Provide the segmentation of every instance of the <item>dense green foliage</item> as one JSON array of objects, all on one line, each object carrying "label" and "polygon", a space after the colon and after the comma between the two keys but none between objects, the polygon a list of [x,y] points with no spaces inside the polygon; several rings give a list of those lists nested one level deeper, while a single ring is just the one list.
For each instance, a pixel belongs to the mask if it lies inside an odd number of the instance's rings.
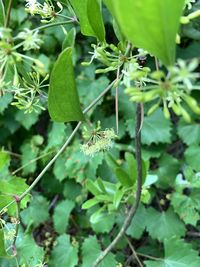
[{"label": "dense green foliage", "polygon": [[[179,36],[181,41],[175,46],[175,39],[185,1],[168,0],[157,6],[158,0],[144,0],[145,8],[134,1],[108,0],[103,0],[102,8],[98,0],[70,0],[71,7],[67,9],[67,1],[62,0],[63,9],[53,1],[57,13],[60,8],[64,16],[78,16],[79,24],[75,18],[67,24],[64,17],[41,17],[48,23],[63,22],[63,26],[45,27],[39,31],[39,41],[33,44],[41,49],[31,50],[24,44],[17,49],[6,70],[4,81],[0,78],[0,122],[1,128],[0,147],[0,267],[40,267],[44,266],[57,267],[91,267],[93,263],[114,238],[121,228],[126,217],[129,207],[134,203],[137,183],[137,163],[135,157],[135,111],[137,102],[144,102],[144,119],[141,130],[143,183],[140,205],[126,233],[113,251],[108,254],[98,266],[103,267],[145,266],[150,267],[199,267],[200,203],[200,160],[199,85],[196,73],[199,69],[197,58],[200,52],[199,18],[187,17],[190,13],[199,11],[200,1],[196,2],[191,9],[184,9],[183,21],[191,20],[181,26]],[[13,32],[0,30],[0,57],[12,44],[6,41],[12,36],[16,36],[25,29],[35,29],[41,22],[40,15],[32,16],[26,11],[24,1],[14,0],[9,25]],[[76,126],[75,120],[84,122],[72,141],[34,188],[20,203],[20,214],[18,217],[17,198],[25,191],[65,142]],[[116,82],[113,88],[88,112],[87,108],[111,82],[115,80],[120,67],[125,73],[123,82]],[[115,101],[117,87],[118,85],[119,132],[116,128]],[[0,0],[0,23],[3,27],[6,12]],[[140,54],[137,49],[128,45],[126,38],[139,48],[147,49],[151,55],[144,51]],[[16,233],[16,226],[19,226],[15,248],[12,243]],[[128,78],[132,67],[134,84]],[[133,64],[128,65],[130,56],[133,56]],[[35,59],[30,62],[23,55]],[[38,87],[33,97],[32,92],[34,87]],[[164,77],[168,71],[172,77]],[[138,90],[141,85],[148,89]],[[125,54],[127,58],[120,60]]]}]

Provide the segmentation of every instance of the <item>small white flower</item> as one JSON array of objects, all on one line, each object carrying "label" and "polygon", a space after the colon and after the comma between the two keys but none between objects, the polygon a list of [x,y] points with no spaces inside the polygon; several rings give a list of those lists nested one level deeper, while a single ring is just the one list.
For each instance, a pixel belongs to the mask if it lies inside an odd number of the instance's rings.
[{"label": "small white flower", "polygon": [[19,33],[18,35],[18,39],[19,38],[24,40],[23,47],[24,45],[24,50],[26,51],[32,49],[39,49],[41,44],[42,44],[42,40],[39,38],[38,31],[34,31],[34,32],[28,29],[23,30],[25,31]]},{"label": "small white flower", "polygon": [[185,7],[188,7],[186,8],[191,9],[192,8],[192,4],[196,2],[196,0],[185,0]]},{"label": "small white flower", "polygon": [[26,0],[27,4],[25,6],[27,11],[32,15],[33,15],[38,12],[38,9],[39,11],[41,5],[39,5],[41,4],[36,1],[38,0]]}]

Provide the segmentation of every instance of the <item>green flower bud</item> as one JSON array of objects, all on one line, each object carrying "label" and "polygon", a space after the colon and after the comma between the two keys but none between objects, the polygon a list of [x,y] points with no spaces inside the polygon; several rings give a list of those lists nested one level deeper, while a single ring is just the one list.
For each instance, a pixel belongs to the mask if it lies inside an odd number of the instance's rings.
[{"label": "green flower bud", "polygon": [[194,113],[199,114],[200,114],[200,107],[198,105],[197,101],[192,97],[188,95],[184,94],[182,97],[187,104]]},{"label": "green flower bud", "polygon": [[172,109],[177,116],[180,116],[181,114],[181,110],[179,106],[174,103],[171,107],[172,107]]},{"label": "green flower bud", "polygon": [[184,120],[189,123],[191,122],[191,118],[189,114],[184,108],[180,106],[181,110],[181,114],[182,114]]},{"label": "green flower bud", "polygon": [[149,116],[155,112],[158,108],[160,104],[160,100],[159,102],[155,104],[148,110],[147,115],[148,116]]},{"label": "green flower bud", "polygon": [[168,108],[167,105],[166,101],[164,101],[163,112],[166,119],[169,119],[170,117],[170,113]]}]

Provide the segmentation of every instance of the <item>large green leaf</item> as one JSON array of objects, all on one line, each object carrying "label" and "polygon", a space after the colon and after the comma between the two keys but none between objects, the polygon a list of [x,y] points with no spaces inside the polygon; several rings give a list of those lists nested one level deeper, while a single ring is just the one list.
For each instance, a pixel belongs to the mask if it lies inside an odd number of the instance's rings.
[{"label": "large green leaf", "polygon": [[105,31],[101,13],[99,2],[96,0],[91,0],[93,1],[87,0],[70,0],[70,2],[79,20],[82,34],[88,36],[92,36],[96,37],[99,41],[103,42],[105,39]]},{"label": "large green leaf", "polygon": [[55,247],[53,249],[50,262],[50,267],[72,267],[77,266],[78,260],[78,248],[77,244],[73,244],[73,246],[70,242],[70,236],[65,234],[63,234],[57,238],[57,242]]},{"label": "large green leaf", "polygon": [[174,236],[180,237],[185,235],[185,230],[186,230],[183,223],[173,211],[172,209],[168,209],[166,212],[161,212],[161,213],[152,208],[148,208],[150,209],[147,209],[147,215],[148,221],[147,219],[146,224],[147,230],[152,238],[155,238],[161,241],[165,239],[166,238],[170,238]]},{"label": "large green leaf", "polygon": [[[84,240],[82,248],[82,257],[83,263],[82,267],[87,267],[92,266],[92,264],[97,258],[100,254],[101,253],[101,249],[95,236],[90,236]],[[109,253],[105,258],[99,265],[99,267],[115,267],[117,262],[116,261],[114,258],[114,255],[111,253]]]},{"label": "large green leaf", "polygon": [[54,226],[56,231],[60,234],[62,234],[66,232],[66,227],[67,229],[70,214],[75,205],[75,203],[71,200],[67,200],[62,201],[56,206],[53,217]]},{"label": "large green leaf", "polygon": [[182,240],[177,240],[174,238],[166,240],[165,240],[164,244],[165,250],[165,258],[157,261],[145,261],[145,266],[150,267],[189,267],[187,266],[194,267],[199,267],[200,265],[200,258],[198,255],[198,251],[193,250],[191,245],[183,242]]},{"label": "large green leaf", "polygon": [[118,0],[112,0],[113,5],[115,9],[116,18],[122,30],[126,36],[133,44],[135,46],[142,48],[146,50],[150,53],[157,57],[166,65],[173,65],[175,60],[175,48],[176,46],[175,41],[176,35],[178,31],[180,18],[184,5],[185,1],[183,0],[176,1],[172,0],[142,0],[128,0],[124,1]]},{"label": "large green leaf", "polygon": [[87,7],[87,12],[89,21],[92,28],[95,34],[95,35],[99,41],[104,42],[105,40],[105,31],[104,24],[102,18],[102,14],[101,14],[99,2],[96,0],[88,0]]},{"label": "large green leaf", "polygon": [[48,107],[49,113],[52,119],[57,122],[81,121],[84,120],[84,117],[80,107],[79,97],[77,92],[73,66],[72,59],[72,48],[70,47],[64,50],[60,55],[56,62],[51,75],[50,82],[50,86],[48,100]]}]

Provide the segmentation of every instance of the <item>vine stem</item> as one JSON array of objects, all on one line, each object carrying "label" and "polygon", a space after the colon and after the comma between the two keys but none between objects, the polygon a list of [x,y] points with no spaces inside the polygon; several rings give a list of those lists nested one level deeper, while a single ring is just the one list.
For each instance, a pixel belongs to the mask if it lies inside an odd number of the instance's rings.
[{"label": "vine stem", "polygon": [[[53,164],[66,148],[69,144],[79,129],[82,124],[82,122],[79,122],[67,140],[56,154],[49,162],[40,173],[33,182],[28,188],[27,190],[22,193],[19,197],[20,201],[31,191],[40,180],[47,171]],[[112,83],[110,83],[98,97],[85,109],[84,108],[83,114],[85,114],[96,105],[99,100],[111,89],[116,82],[116,78]]]},{"label": "vine stem", "polygon": [[100,263],[115,246],[124,235],[132,220],[136,212],[140,202],[142,187],[142,169],[141,148],[141,134],[142,114],[142,104],[138,102],[136,110],[136,115],[135,136],[135,153],[137,165],[137,188],[135,201],[133,205],[130,209],[124,222],[119,232],[115,238],[110,244],[100,255],[93,264],[92,267],[97,267]]},{"label": "vine stem", "polygon": [[137,253],[134,248],[128,237],[126,237],[128,244],[131,250],[134,257],[137,261],[139,266],[142,267],[144,267],[137,254]]},{"label": "vine stem", "polygon": [[7,28],[9,24],[11,12],[12,4],[13,0],[9,0],[7,11],[5,19],[4,27],[6,27]]},{"label": "vine stem", "polygon": [[52,23],[43,25],[36,28],[32,30],[32,32],[39,31],[52,27],[57,26],[61,26],[67,24],[69,24],[74,22],[76,21],[72,19],[72,20],[65,21]]}]

